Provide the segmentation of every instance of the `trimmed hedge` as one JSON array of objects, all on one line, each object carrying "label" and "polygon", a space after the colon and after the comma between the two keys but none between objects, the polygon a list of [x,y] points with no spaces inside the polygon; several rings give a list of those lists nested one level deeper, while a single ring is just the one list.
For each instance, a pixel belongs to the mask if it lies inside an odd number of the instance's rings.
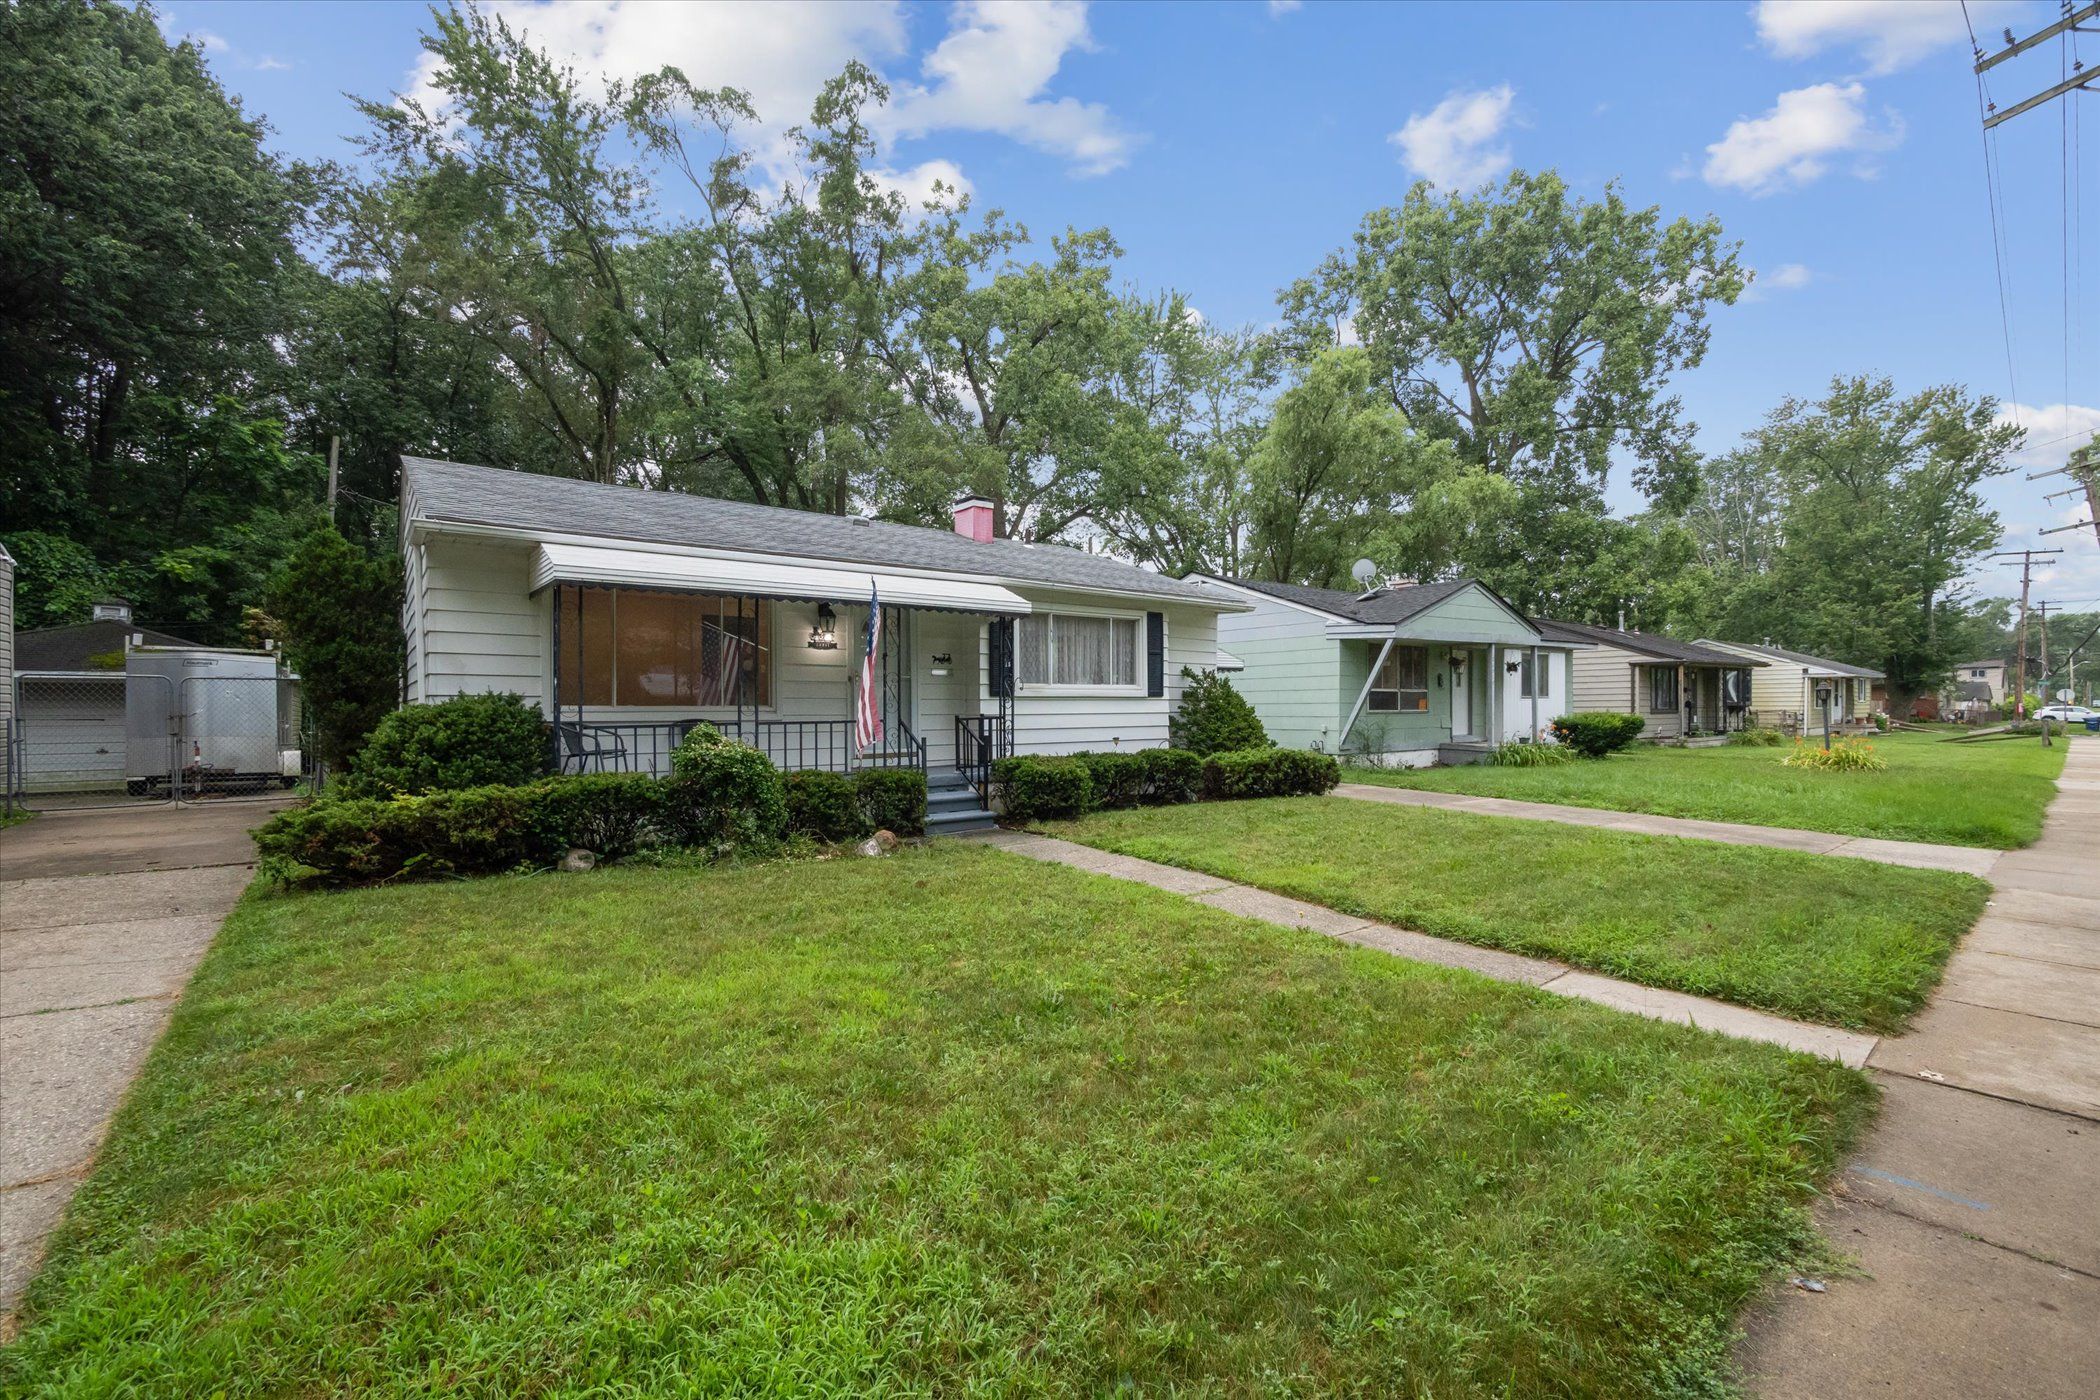
[{"label": "trimmed hedge", "polygon": [[1593,712],[1555,718],[1550,725],[1554,734],[1561,743],[1584,757],[1599,758],[1630,746],[1645,726],[1645,719],[1636,715],[1607,712]]},{"label": "trimmed hedge", "polygon": [[899,836],[923,835],[927,817],[927,787],[925,775],[916,769],[896,768],[871,768],[856,771],[851,779],[863,817],[875,829],[886,829]]},{"label": "trimmed hedge", "polygon": [[1203,761],[1199,755],[1176,747],[1143,750],[1139,754],[1145,780],[1144,802],[1155,805],[1170,805],[1197,801],[1201,793]]},{"label": "trimmed hedge", "polygon": [[1001,792],[1004,816],[1017,822],[1075,817],[1091,808],[1094,788],[1086,765],[1073,757],[1023,755],[998,760],[993,766],[993,780]]},{"label": "trimmed hedge", "polygon": [[794,771],[784,775],[789,832],[828,843],[857,840],[869,834],[870,828],[853,781],[844,775],[823,770]]},{"label": "trimmed hedge", "polygon": [[1218,800],[1321,794],[1331,790],[1340,780],[1339,764],[1333,756],[1301,750],[1268,748],[1213,754],[1204,760],[1202,792],[1205,799]]},{"label": "trimmed hedge", "polygon": [[571,843],[562,822],[576,813],[563,790],[576,779],[557,779],[526,786],[492,786],[389,799],[329,798],[278,813],[254,834],[265,871],[282,881],[337,885],[367,884],[408,876],[485,874],[550,863]]},{"label": "trimmed hedge", "polygon": [[432,704],[411,705],[384,716],[341,779],[341,796],[378,798],[497,785],[523,785],[547,775],[552,752],[547,727],[537,708],[512,693],[475,693]]},{"label": "trimmed hedge", "polygon": [[785,835],[788,827],[788,811],[783,777],[762,752],[744,745],[722,741],[721,736],[702,725],[674,751],[670,812],[680,845],[721,850],[736,850],[771,844]]},{"label": "trimmed hedge", "polygon": [[1146,792],[1146,770],[1141,752],[1085,751],[1069,755],[1070,759],[1086,769],[1091,789],[1091,805],[1096,808],[1124,808],[1138,806]]}]

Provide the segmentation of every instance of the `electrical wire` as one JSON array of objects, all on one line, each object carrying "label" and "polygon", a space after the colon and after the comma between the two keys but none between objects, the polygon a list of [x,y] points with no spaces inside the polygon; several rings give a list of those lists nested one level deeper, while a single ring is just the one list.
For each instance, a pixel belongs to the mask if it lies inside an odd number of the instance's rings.
[{"label": "electrical wire", "polygon": [[[2009,309],[2011,282],[2007,271],[2000,190],[2003,183],[1994,167],[1995,147],[1991,129],[1982,125],[1988,118],[1990,104],[1983,76],[1980,72],[1976,74],[1980,134],[1982,141],[1988,205],[1991,221],[1992,243],[2008,376],[2009,402],[2016,426],[2025,426],[2019,423],[2020,402],[2017,387],[2014,346]],[[1961,7],[1975,59],[1980,62],[1984,54],[1977,43],[1966,0],[1962,0]]]}]

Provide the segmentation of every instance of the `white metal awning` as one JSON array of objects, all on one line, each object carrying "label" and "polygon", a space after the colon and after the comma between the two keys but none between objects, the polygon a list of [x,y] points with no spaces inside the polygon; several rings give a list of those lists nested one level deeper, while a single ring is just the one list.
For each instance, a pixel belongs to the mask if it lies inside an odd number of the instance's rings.
[{"label": "white metal awning", "polygon": [[1033,611],[1029,602],[1001,585],[983,581],[861,570],[842,565],[702,557],[617,548],[542,543],[536,547],[531,578],[533,592],[556,582],[733,593],[778,599],[865,602],[873,584],[883,604],[973,613],[1024,614]]}]

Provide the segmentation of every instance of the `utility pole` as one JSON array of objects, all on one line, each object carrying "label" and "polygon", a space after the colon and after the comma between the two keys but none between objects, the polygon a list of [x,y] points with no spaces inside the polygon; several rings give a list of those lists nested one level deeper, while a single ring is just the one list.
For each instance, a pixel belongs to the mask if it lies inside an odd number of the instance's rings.
[{"label": "utility pole", "polygon": [[338,436],[331,434],[329,444],[326,501],[330,523],[334,523],[338,486]]},{"label": "utility pole", "polygon": [[[2050,39],[2067,32],[2100,32],[2086,24],[2100,17],[2100,0],[2075,9],[2065,2],[2062,18],[2023,39],[2015,39],[2009,29],[2004,31],[2007,47],[1986,58],[1978,49],[1973,71],[1980,76],[1990,68],[2019,55]],[[1990,102],[1982,126],[1987,130],[2061,96],[2083,89],[2100,77],[2100,70],[2087,70],[2082,61],[2073,64],[2071,76],[2002,111]]]},{"label": "utility pole", "polygon": [[2016,641],[2014,696],[2015,718],[2024,718],[2028,627],[2031,581],[2037,557],[2062,553],[2062,549],[2026,549],[2018,551],[2002,551],[1989,556],[1994,559],[2017,560],[2022,573]]},{"label": "utility pole", "polygon": [[2096,541],[2100,541],[2100,439],[2070,453],[2065,467],[2029,474],[2027,480],[2038,480],[2057,475],[2068,475],[2078,482],[2078,487],[2045,494],[2044,499],[2051,502],[2083,492],[2088,506],[2089,517],[2087,521],[2038,531],[2042,536],[2091,527],[2094,532]]}]

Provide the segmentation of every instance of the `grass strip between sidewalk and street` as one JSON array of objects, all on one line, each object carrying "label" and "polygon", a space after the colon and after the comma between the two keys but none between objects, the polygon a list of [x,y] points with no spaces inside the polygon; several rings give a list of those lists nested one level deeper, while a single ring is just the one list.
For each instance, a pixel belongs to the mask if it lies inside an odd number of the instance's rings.
[{"label": "grass strip between sidewalk and street", "polygon": [[1954,945],[1981,913],[1990,889],[1976,877],[1771,849],[1328,797],[1279,799],[1105,812],[1040,827],[1050,835],[1275,891],[1411,930],[1561,961],[1640,983],[1708,996],[1809,1021],[1886,1033],[1900,1030],[1937,983]]},{"label": "grass strip between sidewalk and street", "polygon": [[28,1296],[24,1334],[0,1353],[0,1390],[15,1396],[127,1387],[163,1394],[470,1392],[1302,1390],[1424,1394],[1711,1394],[1725,1388],[1734,1314],[1763,1282],[1816,1244],[1803,1204],[1851,1147],[1873,1105],[1866,1078],[1841,1067],[1243,920],[1166,893],[954,842],[877,859],[509,877],[318,895],[248,895],[177,1008]]}]

